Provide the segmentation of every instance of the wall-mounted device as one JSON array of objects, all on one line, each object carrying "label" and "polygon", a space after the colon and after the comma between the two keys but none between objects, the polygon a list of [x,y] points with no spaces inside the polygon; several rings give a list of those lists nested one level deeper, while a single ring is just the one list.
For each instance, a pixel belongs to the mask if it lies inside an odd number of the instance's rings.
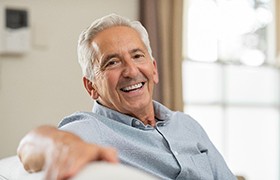
[{"label": "wall-mounted device", "polygon": [[23,54],[29,51],[30,49],[30,27],[29,23],[28,12],[26,9],[7,7],[0,7],[0,54]]}]

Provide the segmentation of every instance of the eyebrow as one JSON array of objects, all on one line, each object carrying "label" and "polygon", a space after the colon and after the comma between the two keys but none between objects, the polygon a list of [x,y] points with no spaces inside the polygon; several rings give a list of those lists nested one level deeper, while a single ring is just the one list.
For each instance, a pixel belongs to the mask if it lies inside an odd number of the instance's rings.
[{"label": "eyebrow", "polygon": [[[101,65],[105,63],[109,60],[116,57],[120,57],[121,56],[117,53],[111,53],[113,54],[109,54],[107,55],[102,57],[101,60]],[[135,49],[129,50],[130,55],[131,54],[138,52],[145,53],[142,49],[138,48],[133,48]]]},{"label": "eyebrow", "polygon": [[143,53],[145,52],[143,50],[139,48],[136,48],[131,50],[130,49],[129,53],[135,53],[139,51]]},{"label": "eyebrow", "polygon": [[[121,56],[117,53],[114,53],[106,55],[103,59],[106,60],[116,57],[117,57]],[[130,54],[138,52],[140,52],[144,53],[145,52],[141,49],[139,48],[135,48],[131,50],[129,50],[129,52]]]},{"label": "eyebrow", "polygon": [[103,62],[104,60],[107,61],[113,58],[118,57],[119,57],[119,54],[117,53],[112,53],[114,54],[110,54],[106,55],[103,59],[102,57]]}]

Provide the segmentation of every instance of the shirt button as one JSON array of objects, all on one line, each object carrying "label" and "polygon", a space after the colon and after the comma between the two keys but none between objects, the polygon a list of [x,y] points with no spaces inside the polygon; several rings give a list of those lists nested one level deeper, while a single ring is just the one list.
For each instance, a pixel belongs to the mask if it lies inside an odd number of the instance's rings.
[{"label": "shirt button", "polygon": [[138,122],[137,120],[135,123],[136,126],[139,126],[140,124],[139,120]]},{"label": "shirt button", "polygon": [[175,151],[173,152],[176,157],[178,154],[178,153],[179,152]]}]

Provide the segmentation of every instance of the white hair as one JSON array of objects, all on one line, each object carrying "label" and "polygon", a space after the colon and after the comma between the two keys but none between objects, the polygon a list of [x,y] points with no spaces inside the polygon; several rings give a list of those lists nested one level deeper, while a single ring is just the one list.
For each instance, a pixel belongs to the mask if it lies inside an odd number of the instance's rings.
[{"label": "white hair", "polygon": [[77,50],[78,52],[78,60],[82,70],[83,76],[93,82],[95,73],[94,71],[94,67],[93,66],[95,61],[100,57],[100,53],[99,48],[97,45],[93,46],[92,43],[93,38],[100,32],[111,27],[118,26],[126,26],[132,28],[138,32],[141,38],[141,39],[146,47],[151,58],[152,59],[153,59],[152,55],[152,51],[150,45],[150,43],[147,31],[139,21],[132,21],[128,19],[118,15],[114,14],[110,14],[94,21],[88,28],[83,31],[82,32],[79,37]]}]

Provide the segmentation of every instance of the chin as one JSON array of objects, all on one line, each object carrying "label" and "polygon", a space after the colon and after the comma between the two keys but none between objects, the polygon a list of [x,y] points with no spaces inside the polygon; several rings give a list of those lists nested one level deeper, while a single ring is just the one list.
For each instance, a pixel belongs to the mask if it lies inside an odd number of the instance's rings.
[{"label": "chin", "polygon": [[136,101],[129,103],[128,108],[139,109],[141,110],[142,109],[146,108],[150,105],[152,101],[139,100],[141,101]]}]

